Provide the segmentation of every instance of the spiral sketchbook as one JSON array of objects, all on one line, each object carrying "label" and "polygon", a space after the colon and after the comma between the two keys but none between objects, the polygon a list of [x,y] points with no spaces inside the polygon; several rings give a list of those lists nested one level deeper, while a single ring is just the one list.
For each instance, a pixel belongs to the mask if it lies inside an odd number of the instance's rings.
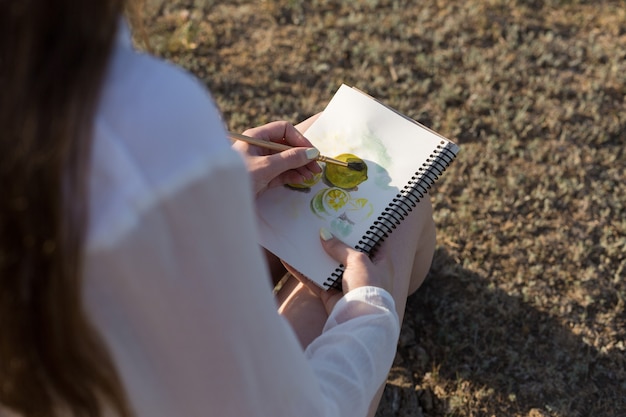
[{"label": "spiral sketchbook", "polygon": [[347,244],[372,255],[381,243],[400,225],[404,219],[428,192],[455,157],[459,149],[456,144],[357,89],[342,84],[319,117],[304,134],[325,156],[355,163],[363,169],[355,170],[322,163],[323,173],[304,183],[270,189],[261,195],[257,203],[261,245],[292,266],[309,279],[325,288],[340,288],[344,268],[323,251],[319,237],[319,231],[322,226]]}]

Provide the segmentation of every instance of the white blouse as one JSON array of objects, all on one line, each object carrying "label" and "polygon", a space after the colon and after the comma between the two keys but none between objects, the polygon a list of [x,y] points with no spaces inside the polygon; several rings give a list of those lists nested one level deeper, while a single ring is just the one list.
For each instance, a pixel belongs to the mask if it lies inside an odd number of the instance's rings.
[{"label": "white blouse", "polygon": [[364,416],[376,389],[384,382],[394,356],[400,326],[391,295],[382,290],[368,286],[348,293],[335,307],[321,335],[303,352],[289,325],[277,313],[264,258],[258,245],[250,180],[240,156],[230,148],[220,116],[204,87],[194,78],[178,68],[132,49],[128,32],[124,29],[114,50],[96,118],[90,177],[90,221],[87,240],[84,293],[87,313],[111,351],[136,416]]}]

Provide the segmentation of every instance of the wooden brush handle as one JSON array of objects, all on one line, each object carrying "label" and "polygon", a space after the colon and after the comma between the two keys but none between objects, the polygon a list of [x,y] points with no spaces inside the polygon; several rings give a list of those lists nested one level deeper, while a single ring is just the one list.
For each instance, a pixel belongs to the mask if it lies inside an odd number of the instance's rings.
[{"label": "wooden brush handle", "polygon": [[230,139],[243,141],[250,144],[264,148],[272,150],[281,151],[287,150],[293,148],[287,145],[265,140],[255,138],[236,133],[229,132]]},{"label": "wooden brush handle", "polygon": [[[292,146],[287,145],[265,140],[255,138],[233,132],[229,132],[229,137],[234,140],[239,140],[253,145],[272,150],[281,151],[287,150],[292,148]],[[316,158],[317,161],[339,165],[344,167],[348,167],[348,163],[321,155]]]}]

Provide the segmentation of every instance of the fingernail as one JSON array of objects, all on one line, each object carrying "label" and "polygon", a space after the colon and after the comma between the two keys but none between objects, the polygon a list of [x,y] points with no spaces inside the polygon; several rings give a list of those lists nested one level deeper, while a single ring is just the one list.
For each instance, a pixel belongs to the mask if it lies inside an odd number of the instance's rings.
[{"label": "fingernail", "polygon": [[320,154],[319,150],[315,148],[309,148],[307,149],[306,150],[306,155],[309,160],[313,160],[317,158]]},{"label": "fingernail", "polygon": [[319,234],[320,232],[320,237],[325,241],[327,241],[333,238],[333,236],[331,232],[324,228],[321,228]]}]

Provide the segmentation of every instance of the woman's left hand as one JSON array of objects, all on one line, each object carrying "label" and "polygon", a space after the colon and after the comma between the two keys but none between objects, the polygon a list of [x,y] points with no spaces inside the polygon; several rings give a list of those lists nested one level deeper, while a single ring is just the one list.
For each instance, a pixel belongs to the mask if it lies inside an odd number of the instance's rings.
[{"label": "woman's left hand", "polygon": [[286,184],[296,184],[308,179],[312,179],[315,174],[321,173],[321,168],[314,159],[320,154],[305,137],[292,125],[285,121],[278,121],[244,131],[244,134],[259,139],[266,140],[293,146],[294,148],[277,153],[273,151],[236,140],[232,147],[243,155],[253,183],[254,191],[257,196],[267,189]]}]

